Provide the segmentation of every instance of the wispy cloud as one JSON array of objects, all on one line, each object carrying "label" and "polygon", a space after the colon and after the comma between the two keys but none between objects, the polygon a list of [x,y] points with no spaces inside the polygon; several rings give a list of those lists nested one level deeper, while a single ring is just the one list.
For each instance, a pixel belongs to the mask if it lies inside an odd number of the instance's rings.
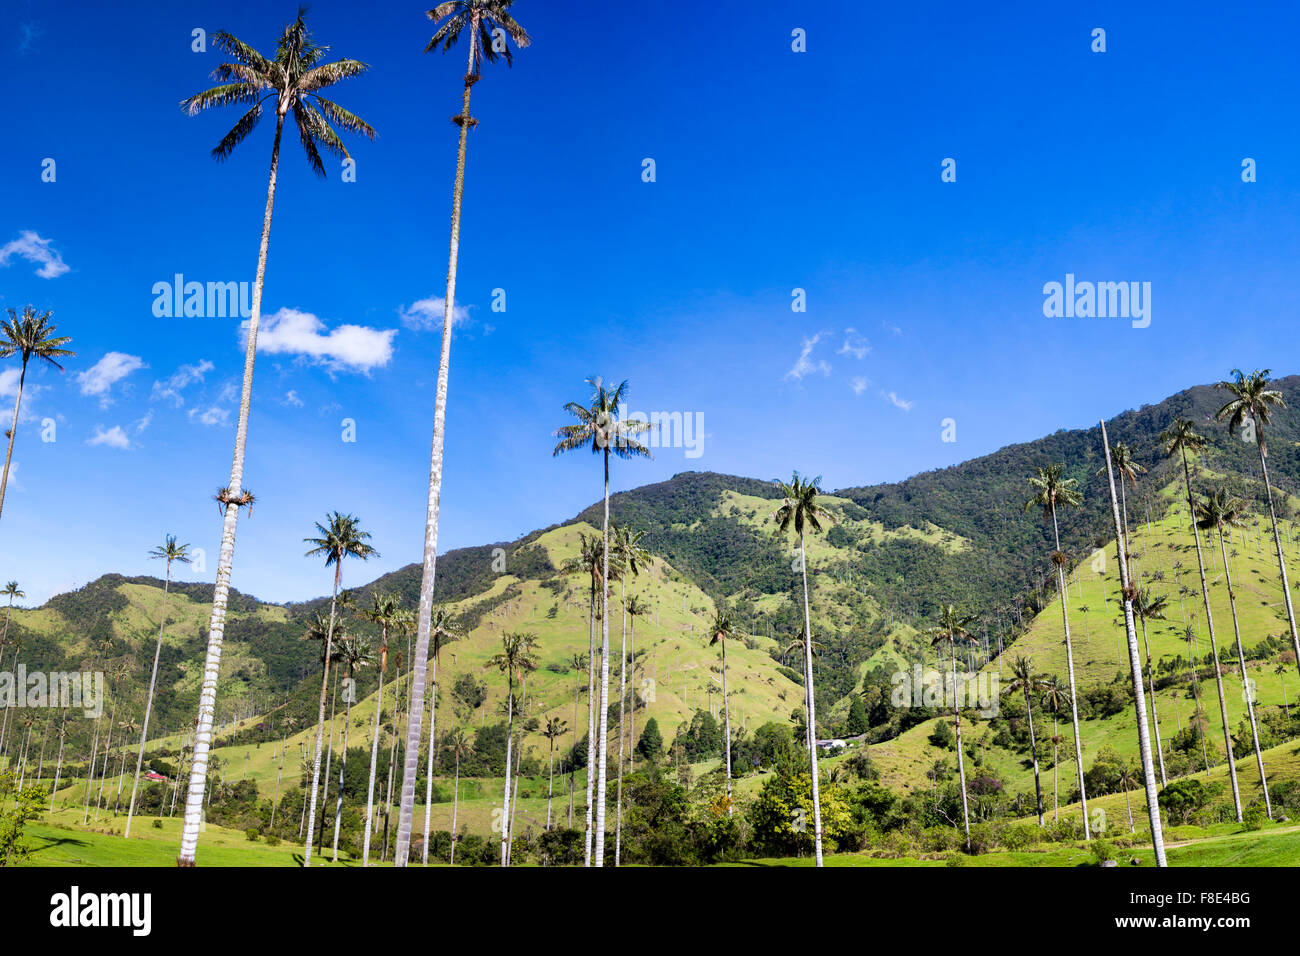
[{"label": "wispy cloud", "polygon": [[224,425],[229,421],[230,410],[217,405],[212,405],[205,408],[197,407],[189,409],[188,414],[189,421],[207,426]]},{"label": "wispy cloud", "polygon": [[282,404],[294,407],[303,407],[304,403],[299,397],[296,390],[289,390],[282,400]]},{"label": "wispy cloud", "polygon": [[105,408],[112,404],[111,389],[113,385],[145,366],[141,357],[111,350],[86,371],[77,374],[76,378],[82,395],[99,397],[100,408]]},{"label": "wispy cloud", "polygon": [[191,365],[181,365],[170,377],[162,381],[155,381],[152,387],[151,400],[171,400],[177,407],[183,404],[182,392],[190,384],[202,381],[205,375],[214,368],[213,363],[202,358],[198,363]]},{"label": "wispy cloud", "polygon": [[[397,333],[396,329],[383,330],[346,323],[328,331],[323,321],[313,314],[292,308],[283,308],[266,318],[258,337],[258,351],[270,354],[288,354],[302,356],[334,371],[346,369],[365,373],[374,368],[386,366],[393,356],[392,342]],[[245,324],[241,328],[244,335],[248,333]]]},{"label": "wispy cloud", "polygon": [[8,266],[12,257],[17,256],[40,266],[35,273],[39,277],[50,279],[58,277],[70,271],[70,267],[65,264],[60,253],[50,247],[53,240],[41,238],[35,231],[23,230],[17,239],[11,241],[0,247],[0,266]]},{"label": "wispy cloud", "polygon": [[100,445],[124,450],[130,448],[130,440],[120,424],[105,430],[101,425],[96,425],[94,434],[86,443],[93,446]]},{"label": "wispy cloud", "polygon": [[[407,328],[418,331],[440,330],[444,319],[446,301],[444,297],[436,295],[416,301],[409,306],[403,305],[398,308],[399,318]],[[453,329],[469,320],[469,309],[461,305],[453,305]]]},{"label": "wispy cloud", "polygon": [[149,427],[153,419],[153,410],[151,409],[140,419],[135,422],[135,430],[136,434],[141,434]]},{"label": "wispy cloud", "polygon": [[897,336],[902,334],[902,331],[900,327],[891,323],[886,320],[882,320],[881,324],[881,328]]},{"label": "wispy cloud", "polygon": [[855,328],[850,327],[845,330],[843,344],[836,354],[849,355],[857,359],[862,359],[871,351],[871,347],[867,339],[858,333]]},{"label": "wispy cloud", "polygon": [[861,376],[853,377],[850,388],[851,387],[855,395],[862,395],[870,383],[868,379]]},{"label": "wispy cloud", "polygon": [[909,400],[902,399],[893,391],[886,392],[882,391],[880,394],[896,407],[906,412],[912,409],[914,402]]},{"label": "wispy cloud", "polygon": [[785,379],[800,380],[807,375],[816,372],[826,375],[831,373],[831,366],[824,360],[812,360],[812,354],[819,341],[827,334],[820,332],[809,338],[803,340],[801,352],[793,367],[784,375]]}]

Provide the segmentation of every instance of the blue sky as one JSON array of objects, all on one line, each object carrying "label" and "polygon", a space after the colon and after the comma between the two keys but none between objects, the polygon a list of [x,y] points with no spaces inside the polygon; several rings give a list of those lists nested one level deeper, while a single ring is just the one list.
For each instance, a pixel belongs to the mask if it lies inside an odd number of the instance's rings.
[{"label": "blue sky", "polygon": [[[519,2],[513,11],[535,38],[510,69],[490,65],[474,94],[457,301],[468,310],[453,343],[441,541],[444,548],[508,539],[570,516],[599,496],[599,468],[587,454],[552,460],[553,432],[591,373],[631,381],[631,409],[703,414],[703,454],[660,448],[653,462],[617,463],[613,484],[622,489],[698,469],[770,478],[798,468],[833,488],[898,479],[1152,401],[1240,366],[1298,372],[1295,323],[1299,68],[1292,52],[1300,15],[1293,5],[1093,4],[1078,12],[1035,3],[928,5],[913,11],[864,4],[718,3],[663,17],[634,4]],[[177,102],[207,85],[220,54],[192,52],[191,30],[230,31],[268,53],[293,3],[74,4],[15,1],[0,14],[6,70],[6,148],[0,151],[0,306],[49,308],[78,353],[66,370],[31,373],[0,532],[0,578],[18,578],[32,603],[109,571],[161,573],[145,555],[167,532],[208,551],[207,568],[180,577],[212,580],[220,526],[212,494],[228,479],[242,357],[238,319],[155,317],[153,285],[179,274],[198,282],[253,280],[273,126],[268,121],[223,164],[208,155],[236,115],[183,116]],[[375,143],[349,139],[357,182],[313,177],[293,136],[285,137],[263,308],[271,333],[258,359],[245,479],[259,503],[239,527],[233,585],[270,601],[322,594],[330,577],[300,542],[330,509],[357,513],[383,557],[344,571],[351,584],[419,559],[439,331],[421,327],[419,303],[442,297],[463,52],[423,54],[432,27],[419,5],[318,2],[309,14],[318,40],[373,67],[332,94],[379,131]],[[1080,281],[1151,282],[1151,326],[1136,330],[1126,318],[1045,318],[1043,286],[1070,273]],[[0,368],[0,405],[11,406],[17,363]],[[956,159],[957,182],[941,182],[941,162]],[[1256,160],[1257,182],[1241,182],[1244,158]],[[1091,52],[1093,29],[1106,30],[1106,52]],[[956,442],[941,441],[943,418],[956,421]],[[343,418],[355,420],[356,442],[342,442]],[[806,312],[792,311],[792,290],[805,289]],[[806,52],[791,50],[794,29],[806,30]],[[643,159],[655,160],[656,182],[642,181]],[[41,441],[44,419],[56,421],[56,441]],[[44,159],[55,159],[56,181],[42,182]],[[491,311],[496,288],[506,291],[506,311]]]}]

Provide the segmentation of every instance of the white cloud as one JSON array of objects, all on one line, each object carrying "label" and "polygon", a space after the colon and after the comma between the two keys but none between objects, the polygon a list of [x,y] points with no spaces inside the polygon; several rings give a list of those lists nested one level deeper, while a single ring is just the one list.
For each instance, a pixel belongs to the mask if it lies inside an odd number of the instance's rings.
[{"label": "white cloud", "polygon": [[815,347],[825,334],[820,332],[808,339],[804,339],[801,352],[793,367],[786,373],[785,378],[799,380],[810,373],[819,372],[824,375],[829,375],[832,367],[824,360],[813,361],[811,355]]},{"label": "white cloud", "polygon": [[904,411],[910,411],[913,406],[914,402],[909,400],[905,400],[897,396],[895,392],[891,391],[887,393],[882,391],[881,394],[892,404],[896,407]]},{"label": "white cloud", "polygon": [[30,262],[40,264],[35,274],[40,277],[49,279],[58,277],[70,271],[70,267],[65,264],[60,253],[50,248],[52,240],[40,237],[35,231],[23,230],[17,239],[11,241],[0,247],[0,266],[8,266],[12,257],[16,255]]},{"label": "white cloud", "polygon": [[855,395],[861,395],[869,385],[869,380],[861,375],[852,379],[851,387]]},{"label": "white cloud", "polygon": [[136,434],[142,433],[151,425],[153,418],[153,411],[152,409],[147,412],[147,414],[135,423],[135,428]]},{"label": "white cloud", "polygon": [[181,365],[170,377],[163,381],[155,381],[152,388],[152,400],[170,399],[177,407],[183,404],[182,391],[190,384],[202,381],[206,373],[214,368],[213,363],[202,358],[198,363],[191,365]]},{"label": "white cloud", "polygon": [[886,331],[890,332],[895,336],[903,334],[901,328],[888,322],[887,320],[882,320],[881,327]]},{"label": "white cloud", "polygon": [[230,415],[229,410],[216,405],[205,408],[191,408],[188,412],[189,420],[206,426],[223,425],[227,423]]},{"label": "white cloud", "polygon": [[[433,296],[414,302],[409,308],[403,305],[398,308],[399,316],[403,324],[410,329],[418,331],[441,330],[444,319],[446,300],[441,296]],[[465,306],[454,305],[452,323],[454,328],[469,320],[469,312]]]},{"label": "white cloud", "polygon": [[124,450],[130,448],[130,441],[122,427],[116,425],[106,430],[97,424],[94,436],[87,440],[88,445],[103,445]]},{"label": "white cloud", "polygon": [[144,361],[139,357],[116,351],[110,351],[94,365],[76,376],[80,386],[81,395],[99,396],[101,409],[113,402],[109,393],[112,386],[133,372],[144,367]]},{"label": "white cloud", "polygon": [[341,325],[327,332],[324,323],[313,314],[290,308],[284,308],[266,317],[258,336],[258,350],[270,354],[282,353],[300,355],[314,360],[332,370],[348,369],[364,372],[387,365],[393,354],[392,342],[397,333],[396,329],[382,330],[351,324]]},{"label": "white cloud", "polygon": [[845,330],[845,336],[843,345],[835,354],[845,354],[850,355],[857,359],[863,359],[871,350],[871,346],[866,338],[857,333],[856,329],[850,327]]},{"label": "white cloud", "polygon": [[296,390],[291,390],[286,393],[281,403],[293,407],[303,407],[304,403],[298,396]]}]

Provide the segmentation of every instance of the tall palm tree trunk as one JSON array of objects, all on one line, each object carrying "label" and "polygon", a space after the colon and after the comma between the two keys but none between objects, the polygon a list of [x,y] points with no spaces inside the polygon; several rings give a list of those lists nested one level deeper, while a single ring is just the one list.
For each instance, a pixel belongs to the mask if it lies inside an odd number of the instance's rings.
[{"label": "tall palm tree trunk", "polygon": [[462,111],[458,118],[459,138],[451,220],[450,249],[444,303],[444,317],[435,403],[423,563],[417,622],[417,639],[412,671],[415,676],[412,687],[402,779],[395,865],[401,867],[407,865],[414,807],[414,793],[418,771],[419,742],[421,738],[425,687],[425,670],[428,659],[436,567],[450,354],[456,285],[460,226],[468,131],[472,123],[469,109],[472,84],[477,79],[474,70],[479,18],[475,15],[470,26],[468,65],[464,83]]},{"label": "tall palm tree trunk", "polygon": [[1038,822],[1041,828],[1044,824],[1044,811],[1037,753],[1035,731],[1032,710],[1032,705],[1028,683],[1024,689],[1031,741],[1031,751],[1034,773]]},{"label": "tall palm tree trunk", "polygon": [[510,836],[511,782],[511,766],[513,742],[513,680],[511,675],[509,682],[507,709],[508,713],[507,744],[505,767],[505,777],[503,795],[503,809],[501,821],[501,840],[500,845],[501,863],[503,867],[508,865],[508,855]]},{"label": "tall palm tree trunk", "polygon": [[321,760],[324,743],[325,714],[329,685],[330,666],[332,650],[332,637],[335,625],[337,597],[341,581],[342,556],[337,561],[329,621],[324,650],[323,675],[319,702],[317,736],[313,764],[312,787],[309,798],[308,823],[306,830],[307,838],[304,851],[304,867],[309,867],[311,863],[312,844],[314,840],[318,789],[320,784]]},{"label": "tall palm tree trunk", "polygon": [[1297,624],[1285,565],[1284,552],[1271,492],[1271,485],[1267,469],[1263,430],[1257,428],[1257,445],[1261,466],[1261,473],[1266,493],[1279,567],[1282,589],[1293,646],[1295,652],[1297,667],[1300,668],[1300,635],[1297,630]]},{"label": "tall palm tree trunk", "polygon": [[621,581],[621,602],[623,607],[621,652],[620,659],[620,704],[617,782],[616,815],[615,866],[621,866],[621,840],[623,789],[623,768],[625,753],[626,705],[627,689],[627,633],[626,588],[625,581]]},{"label": "tall palm tree trunk", "polygon": [[728,816],[733,815],[731,778],[732,778],[730,714],[728,700],[728,678],[725,648],[726,641],[724,636],[721,640],[722,674],[722,706],[724,718],[725,768],[726,795],[728,803]]},{"label": "tall palm tree trunk", "polygon": [[332,847],[332,862],[337,862],[339,837],[341,825],[341,818],[343,806],[348,737],[350,721],[350,710],[352,702],[352,694],[348,693],[345,697],[345,718],[341,746],[341,760],[338,779],[338,785]]},{"label": "tall palm tree trunk", "polygon": [[20,406],[25,380],[25,376],[28,360],[24,356],[22,364],[12,419],[12,423],[9,432],[7,450],[2,476],[0,476],[0,513],[2,513],[3,506],[11,464],[12,455],[18,423]]},{"label": "tall palm tree trunk", "polygon": [[[1091,837],[1087,805],[1077,707],[1077,689],[1068,614],[1066,588],[1063,564],[1057,564],[1058,584],[1061,596],[1062,612],[1067,659],[1067,668],[1071,691],[1070,700],[1077,774],[1085,836],[1088,841]],[[1054,538],[1057,552],[1061,553],[1055,501],[1052,505],[1052,515]]]},{"label": "tall palm tree trunk", "polygon": [[1136,832],[1129,794],[1129,790],[1127,784],[1125,784],[1124,789],[1128,819],[1130,824],[1130,833],[1132,834]]},{"label": "tall palm tree trunk", "polygon": [[[381,664],[381,668],[377,701],[373,731],[370,761],[366,816],[363,841],[363,867],[368,866],[371,839],[373,827],[374,807],[374,792],[384,690],[384,680],[386,667]],[[387,645],[386,630],[381,640]]]},{"label": "tall palm tree trunk", "polygon": [[1162,787],[1167,785],[1167,780],[1163,755],[1163,748],[1161,740],[1158,715],[1155,698],[1154,675],[1147,631],[1145,614],[1139,615],[1145,652],[1152,718],[1152,728],[1154,733],[1161,783]]},{"label": "tall palm tree trunk", "polygon": [[550,738],[550,748],[548,758],[548,792],[547,815],[546,830],[550,831],[552,827],[552,815],[553,783],[554,773],[553,768],[554,746],[554,738]]},{"label": "tall palm tree trunk", "polygon": [[431,809],[433,790],[433,780],[436,739],[437,670],[438,664],[438,655],[435,651],[432,661],[428,695],[430,701],[429,738],[426,773],[426,793],[424,821],[424,840],[422,848],[422,865],[427,866],[430,837]]},{"label": "tall palm tree trunk", "polygon": [[823,834],[820,807],[819,773],[817,756],[815,702],[813,679],[812,644],[813,640],[810,619],[810,606],[808,589],[804,532],[800,530],[800,559],[805,618],[804,643],[807,725],[810,759],[811,782],[814,822],[814,835],[816,866],[824,866],[822,840]]},{"label": "tall palm tree trunk", "polygon": [[456,831],[457,827],[458,800],[459,794],[459,761],[460,757],[458,752],[455,758],[455,769],[453,799],[453,812],[451,828],[450,853],[449,864],[454,866],[454,856],[457,839]]},{"label": "tall palm tree trunk", "polygon": [[962,801],[963,819],[966,846],[968,853],[971,848],[969,813],[966,780],[964,770],[964,755],[961,737],[960,706],[957,683],[957,661],[955,645],[955,637],[950,630],[949,639],[952,651],[952,680],[956,749],[958,757],[960,786]]},{"label": "tall palm tree trunk", "polygon": [[324,843],[325,825],[327,816],[325,811],[328,805],[328,790],[331,778],[332,757],[335,725],[338,687],[338,669],[334,669],[334,686],[330,693],[329,736],[326,748],[326,757],[322,779],[321,814],[317,834],[317,853],[321,854],[324,850]]},{"label": "tall palm tree trunk", "polygon": [[601,868],[604,864],[607,770],[608,731],[609,662],[609,448],[604,449],[604,509],[602,563],[602,605],[601,687],[600,692],[596,795],[594,865]]},{"label": "tall palm tree trunk", "polygon": [[66,736],[64,732],[64,724],[60,725],[60,742],[55,776],[51,793],[50,812],[53,813],[55,800],[60,780]]},{"label": "tall palm tree trunk", "polygon": [[159,633],[152,665],[151,679],[141,731],[141,737],[137,757],[137,761],[124,836],[129,839],[139,781],[147,738],[153,698],[155,693],[157,675],[166,621],[166,610],[170,581],[171,559],[168,563],[162,606]]},{"label": "tall palm tree trunk", "polygon": [[[204,796],[212,737],[216,690],[219,675],[239,504],[228,500],[226,505],[200,698],[199,709],[185,810],[178,866],[193,866],[203,814]],[[261,303],[277,177],[279,153],[285,114],[278,110],[262,232],[249,321],[240,407],[229,488],[229,496],[241,495],[248,423]]]},{"label": "tall palm tree trunk", "polygon": [[594,578],[591,583],[589,609],[589,645],[588,666],[589,672],[587,760],[585,778],[585,837],[584,866],[591,866],[593,843],[593,822],[596,749],[597,745],[596,684],[596,650],[595,633],[596,583]]},{"label": "tall palm tree trunk", "polygon": [[1222,677],[1220,660],[1217,648],[1217,639],[1212,616],[1206,572],[1196,518],[1195,506],[1190,483],[1190,471],[1185,450],[1182,450],[1182,458],[1189,511],[1197,554],[1201,588],[1209,637],[1211,645],[1214,671],[1224,734],[1225,747],[1237,821],[1242,820],[1242,808]]},{"label": "tall palm tree trunk", "polygon": [[1134,591],[1129,582],[1126,552],[1127,544],[1122,531],[1108,441],[1104,420],[1100,423],[1102,442],[1105,454],[1112,515],[1117,539],[1117,551],[1120,568],[1121,590],[1138,727],[1139,746],[1154,853],[1157,867],[1167,866],[1151,751],[1142,677],[1133,606]]},{"label": "tall palm tree trunk", "polygon": [[[1254,695],[1250,687],[1239,624],[1235,601],[1235,592],[1230,574],[1225,570],[1225,580],[1227,586],[1236,642],[1237,653],[1243,684],[1243,694],[1246,700],[1253,745],[1268,819],[1272,820],[1271,802],[1258,734],[1254,703]],[[1223,530],[1220,526],[1219,535],[1221,550],[1226,555]]]}]

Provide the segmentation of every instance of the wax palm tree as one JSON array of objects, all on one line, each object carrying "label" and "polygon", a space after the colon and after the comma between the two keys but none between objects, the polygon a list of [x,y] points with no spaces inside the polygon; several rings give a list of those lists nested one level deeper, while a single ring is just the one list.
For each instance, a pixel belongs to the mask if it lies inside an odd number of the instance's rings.
[{"label": "wax palm tree", "polygon": [[54,335],[57,327],[49,323],[53,314],[50,310],[39,314],[32,305],[26,305],[20,313],[12,308],[7,309],[8,319],[0,321],[0,358],[19,357],[21,366],[11,427],[8,432],[8,443],[3,473],[0,477],[0,511],[2,511],[18,424],[21,401],[29,362],[34,358],[63,371],[59,358],[75,357],[75,353],[64,347],[71,342],[71,337]]},{"label": "wax palm tree", "polygon": [[1126,802],[1126,807],[1131,834],[1136,832],[1129,794],[1129,788],[1138,785],[1138,776],[1136,771],[1131,765],[1126,764],[1115,774],[1115,782],[1123,788]]},{"label": "wax palm tree", "polygon": [[1058,732],[1059,715],[1070,704],[1071,696],[1068,686],[1056,675],[1048,675],[1039,682],[1042,704],[1053,715],[1053,731],[1051,739],[1053,747],[1054,809],[1054,819],[1059,819],[1059,761],[1058,748],[1063,739]]},{"label": "wax palm tree", "polygon": [[[585,834],[587,863],[590,859],[593,801],[595,777],[592,772],[596,760],[597,734],[596,691],[596,662],[595,625],[597,614],[597,590],[604,578],[604,550],[602,538],[579,531],[578,554],[566,561],[562,568],[563,574],[587,574],[589,583],[589,653],[585,656],[588,673],[588,722],[586,776],[586,811]],[[575,703],[575,749],[576,745],[577,720]],[[573,768],[576,774],[576,759]],[[583,666],[575,663],[575,667]]]},{"label": "wax palm tree", "polygon": [[502,648],[484,664],[484,668],[495,668],[506,676],[508,684],[507,713],[507,743],[504,792],[505,808],[502,818],[501,856],[502,866],[506,866],[510,838],[509,810],[511,802],[511,766],[515,704],[514,692],[516,676],[525,674],[536,669],[537,661],[534,653],[537,643],[535,636],[529,633],[508,633],[502,635]]},{"label": "wax palm tree", "polygon": [[430,624],[432,669],[429,684],[430,711],[429,734],[426,775],[426,794],[424,828],[424,838],[422,850],[422,864],[427,866],[429,845],[436,732],[437,674],[441,651],[447,645],[461,639],[463,635],[452,612],[443,605],[434,608]]},{"label": "wax palm tree", "polygon": [[[9,644],[8,635],[9,625],[15,598],[26,596],[24,591],[19,587],[18,582],[10,580],[0,591],[0,595],[6,595],[9,599],[3,629],[0,633],[0,668],[3,668],[3,660],[4,648]],[[10,708],[6,707],[3,719],[0,723],[0,753],[4,753],[4,748]],[[21,635],[14,642],[15,647],[13,669],[16,673],[19,653],[21,648]]]},{"label": "wax palm tree", "polygon": [[634,530],[616,524],[613,529],[615,550],[618,556],[620,595],[623,613],[620,665],[619,743],[618,755],[616,815],[615,866],[621,865],[621,833],[623,798],[623,768],[625,753],[628,653],[628,612],[627,577],[638,575],[649,559],[649,553],[640,545],[647,532]]},{"label": "wax palm tree", "polygon": [[335,511],[327,518],[328,526],[315,523],[320,536],[304,538],[304,542],[313,546],[305,556],[324,556],[326,567],[334,566],[334,578],[328,627],[324,647],[324,668],[319,704],[316,746],[313,761],[313,773],[309,807],[307,832],[309,837],[304,851],[304,866],[310,866],[312,835],[316,818],[317,789],[320,782],[320,764],[324,742],[325,716],[333,638],[336,621],[338,596],[344,559],[351,557],[363,560],[379,556],[378,552],[367,543],[371,535],[361,529],[357,517]]},{"label": "wax palm tree", "polygon": [[1108,465],[1106,477],[1111,506],[1111,515],[1116,538],[1122,600],[1137,723],[1142,777],[1145,785],[1148,815],[1151,831],[1153,850],[1157,866],[1167,866],[1158,802],[1145,705],[1141,663],[1134,620],[1134,603],[1139,591],[1131,582],[1128,569],[1127,542],[1123,531],[1114,478],[1109,467],[1111,452],[1104,421],[1100,421],[1100,430],[1103,448]]},{"label": "wax palm tree", "polygon": [[1188,624],[1183,627],[1183,639],[1187,646],[1187,654],[1189,665],[1189,678],[1193,692],[1197,729],[1202,745],[1204,769],[1208,771],[1210,769],[1205,731],[1208,724],[1205,720],[1199,688],[1199,653],[1198,636],[1194,626]]},{"label": "wax palm tree", "polygon": [[1147,620],[1165,620],[1168,600],[1166,595],[1157,594],[1147,587],[1137,587],[1132,602],[1134,612],[1140,622],[1145,652],[1153,727],[1162,787],[1167,784],[1156,699],[1153,668],[1147,631]]},{"label": "wax palm tree", "polygon": [[56,765],[56,771],[51,792],[50,812],[52,813],[54,809],[54,805],[61,775],[61,770],[63,761],[64,749],[68,735],[65,716],[61,722],[58,733],[59,746],[58,757]]},{"label": "wax palm tree", "polygon": [[[1228,529],[1245,526],[1241,517],[1242,503],[1221,486],[1197,502],[1196,510],[1197,526],[1208,533],[1218,532],[1220,550],[1225,562],[1225,581],[1228,593],[1238,659],[1257,764],[1268,818],[1272,819],[1270,798],[1260,744],[1253,697],[1248,679],[1231,573],[1228,567],[1225,539]],[[1225,723],[1225,738],[1238,822],[1242,820],[1242,805],[1237,782],[1231,737]]]},{"label": "wax palm tree", "polygon": [[508,12],[514,0],[449,0],[427,11],[427,16],[438,25],[424,52],[440,48],[445,54],[464,34],[468,43],[468,65],[464,76],[461,113],[452,119],[459,126],[459,141],[453,193],[449,258],[444,301],[444,316],[435,402],[421,587],[417,615],[417,634],[412,671],[413,676],[401,790],[395,865],[405,866],[408,860],[425,693],[425,673],[429,651],[429,620],[433,608],[451,340],[455,300],[461,212],[468,130],[478,123],[469,113],[471,88],[480,78],[481,61],[495,62],[500,53],[509,65],[513,57],[506,37],[521,49],[532,41],[528,34]]},{"label": "wax palm tree", "polygon": [[1077,694],[1069,620],[1065,576],[1066,555],[1061,551],[1058,518],[1058,509],[1068,507],[1078,507],[1083,499],[1077,488],[1077,479],[1064,477],[1064,464],[1052,464],[1037,469],[1036,474],[1027,480],[1034,493],[1025,505],[1025,510],[1041,507],[1045,520],[1051,524],[1055,549],[1050,558],[1057,571],[1064,630],[1064,641],[1067,652],[1067,672],[1071,690],[1070,699],[1078,781],[1085,838],[1090,839],[1086,792],[1083,771],[1076,698]]},{"label": "wax palm tree", "polygon": [[451,843],[449,864],[454,865],[454,854],[457,841],[457,820],[459,789],[459,766],[461,761],[473,751],[473,744],[470,738],[463,728],[454,728],[446,737],[444,745],[451,753],[455,763],[453,794],[453,813],[451,827]]},{"label": "wax palm tree", "polygon": [[1288,669],[1285,664],[1279,661],[1274,668],[1274,673],[1279,676],[1284,700],[1284,711],[1287,719],[1289,722],[1289,705],[1285,685],[1285,675]]},{"label": "wax palm tree", "polygon": [[1012,681],[1002,693],[1009,694],[1021,691],[1024,695],[1031,742],[1031,753],[1033,765],[1036,795],[1036,806],[1039,825],[1043,827],[1043,800],[1041,787],[1031,695],[1041,684],[1043,676],[1034,672],[1032,658],[1018,655],[1012,662]]},{"label": "wax palm tree", "polygon": [[350,723],[350,709],[355,700],[355,679],[358,672],[374,662],[369,642],[363,638],[343,634],[339,641],[339,660],[343,667],[347,680],[344,694],[345,714],[339,775],[332,849],[332,861],[337,862],[343,803],[347,752],[347,745]]},{"label": "wax palm tree", "polygon": [[934,646],[938,648],[946,645],[951,652],[951,669],[954,698],[953,703],[955,732],[966,846],[969,852],[971,845],[968,800],[964,767],[964,756],[961,738],[960,705],[962,696],[957,687],[957,643],[971,641],[971,635],[968,628],[975,618],[961,615],[953,604],[946,604],[939,610],[939,624],[927,630]]},{"label": "wax palm tree", "polygon": [[1271,416],[1274,409],[1287,407],[1281,391],[1270,387],[1270,369],[1257,370],[1245,376],[1240,369],[1233,369],[1234,380],[1217,383],[1217,387],[1227,391],[1233,396],[1216,414],[1216,421],[1227,421],[1230,434],[1243,429],[1248,421],[1253,422],[1255,437],[1270,516],[1278,561],[1282,590],[1293,647],[1300,668],[1300,640],[1285,563],[1283,546],[1272,496],[1270,479],[1267,468],[1267,445],[1265,429],[1271,422]]},{"label": "wax palm tree", "polygon": [[164,560],[166,564],[165,584],[160,615],[159,632],[152,665],[150,685],[141,730],[141,735],[125,832],[125,837],[129,838],[141,770],[149,726],[158,670],[166,623],[166,609],[173,564],[177,562],[184,564],[192,563],[188,553],[189,544],[178,544],[175,535],[166,535],[163,544],[153,549],[148,556],[152,559]]},{"label": "wax palm tree", "polygon": [[636,716],[637,694],[635,684],[636,661],[635,642],[635,622],[637,618],[649,615],[651,608],[649,603],[635,594],[628,596],[625,608],[629,621],[629,655],[631,662],[633,685],[630,701],[631,707],[629,717],[630,722],[628,738],[630,746],[629,763],[629,770],[634,769],[637,736],[636,731]]},{"label": "wax palm tree", "polygon": [[369,854],[374,814],[374,795],[378,748],[382,716],[390,631],[400,626],[407,613],[400,608],[396,596],[387,593],[371,592],[372,606],[366,613],[367,617],[380,628],[379,659],[379,684],[372,740],[369,773],[366,815],[363,840],[363,867],[368,865]]},{"label": "wax palm tree", "polygon": [[286,715],[281,723],[287,732],[286,736],[281,742],[280,752],[277,770],[277,781],[273,799],[272,813],[270,818],[269,831],[274,831],[276,813],[278,808],[278,801],[285,755],[289,738],[292,734],[292,728],[299,722],[293,715]]},{"label": "wax palm tree", "polygon": [[563,720],[555,717],[549,717],[541,735],[547,739],[549,744],[548,767],[548,796],[546,829],[549,831],[552,827],[553,769],[553,759],[556,739],[565,735],[568,731],[567,723]]},{"label": "wax palm tree", "polygon": [[823,867],[822,832],[819,779],[816,740],[816,722],[812,659],[812,639],[805,542],[806,533],[820,531],[822,521],[833,522],[833,517],[819,504],[820,476],[809,480],[802,478],[796,470],[789,484],[776,480],[781,496],[781,503],[771,517],[777,522],[779,532],[784,535],[793,529],[799,540],[800,571],[802,580],[804,611],[804,634],[808,637],[804,649],[805,671],[805,687],[814,825],[816,866]]},{"label": "wax palm tree", "polygon": [[286,119],[291,113],[309,164],[319,177],[326,175],[319,148],[345,159],[350,155],[331,124],[347,131],[374,138],[374,130],[360,118],[320,94],[328,87],[364,72],[369,67],[355,60],[322,61],[327,49],[315,43],[305,24],[305,9],[300,9],[296,20],[282,30],[275,53],[270,59],[227,32],[214,34],[213,44],[232,59],[212,73],[219,84],[180,103],[190,116],[212,108],[231,105],[249,107],[211,153],[217,161],[225,160],[252,132],[268,106],[274,105],[276,122],[256,273],[248,323],[240,407],[223,526],[200,698],[199,714],[179,861],[182,866],[193,866],[202,815],[217,681],[219,676],[238,510],[244,503],[242,485],[252,382],[282,134]]},{"label": "wax palm tree", "polygon": [[553,451],[553,456],[584,448],[603,458],[604,480],[604,512],[602,532],[601,614],[602,618],[601,675],[600,701],[597,713],[599,719],[597,763],[595,789],[594,852],[587,852],[588,864],[603,867],[607,770],[609,665],[609,587],[611,558],[609,504],[609,467],[611,454],[624,459],[640,456],[651,458],[650,450],[636,438],[651,427],[645,421],[618,418],[620,407],[626,403],[627,381],[610,389],[599,376],[587,380],[593,391],[588,406],[572,401],[563,407],[578,422],[558,428],[553,435],[560,439]]},{"label": "wax palm tree", "polygon": [[713,620],[709,626],[710,646],[716,644],[720,646],[722,686],[722,707],[724,718],[725,769],[726,794],[728,815],[732,814],[731,778],[732,774],[730,712],[728,692],[728,672],[726,658],[726,641],[728,637],[734,638],[738,636],[730,615],[720,607],[715,613]]}]

